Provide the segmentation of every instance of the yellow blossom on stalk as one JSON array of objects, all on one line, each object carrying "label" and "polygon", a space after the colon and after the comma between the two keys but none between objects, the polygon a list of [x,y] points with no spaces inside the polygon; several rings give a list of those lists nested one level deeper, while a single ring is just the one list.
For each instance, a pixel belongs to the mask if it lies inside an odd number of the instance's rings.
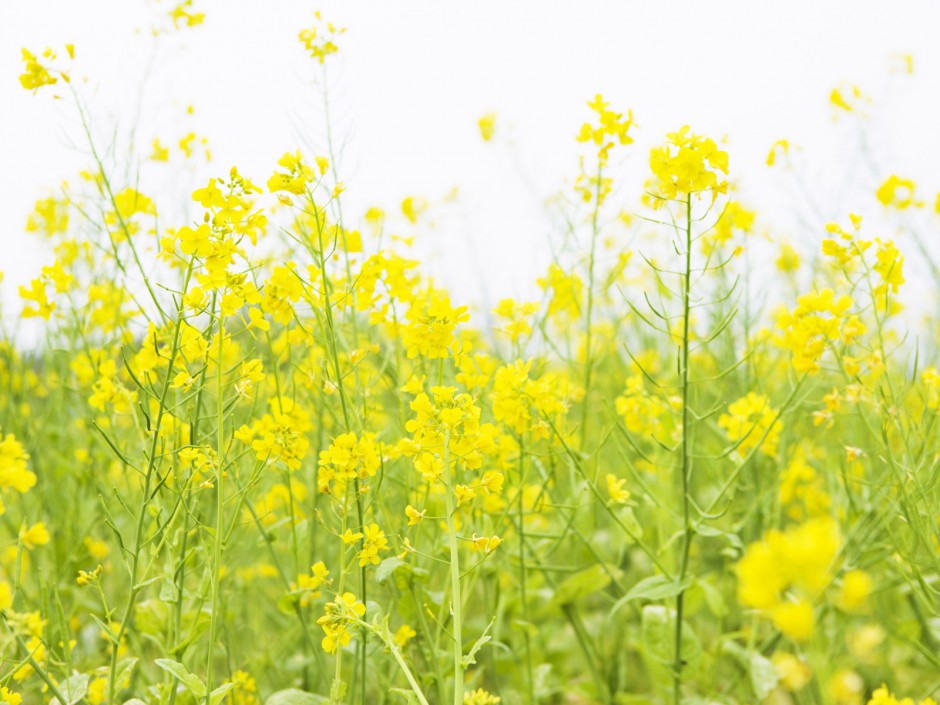
[{"label": "yellow blossom on stalk", "polygon": [[314,170],[306,164],[300,151],[292,154],[288,151],[277,161],[278,165],[284,168],[285,172],[275,171],[267,183],[268,190],[273,193],[284,191],[297,195],[304,195],[307,185],[315,180]]},{"label": "yellow blossom on stalk", "polygon": [[801,262],[801,258],[799,253],[795,248],[788,244],[783,244],[780,249],[779,254],[775,262],[776,267],[781,271],[787,273],[795,272],[799,269]]},{"label": "yellow blossom on stalk", "polygon": [[401,647],[403,647],[413,638],[417,635],[416,631],[408,624],[405,624],[395,631],[394,638],[395,642]]},{"label": "yellow blossom on stalk", "polygon": [[[892,693],[888,689],[886,685],[882,685],[881,687],[876,689],[869,700],[867,705],[914,705],[914,700],[909,697],[899,699]],[[917,705],[937,705],[933,698],[928,697],[919,701]]]},{"label": "yellow blossom on stalk", "polygon": [[478,125],[483,141],[491,141],[495,131],[496,113],[487,113],[479,118]]},{"label": "yellow blossom on stalk", "polygon": [[750,393],[729,405],[728,412],[719,416],[718,426],[726,431],[729,441],[737,444],[736,450],[739,456],[744,457],[753,449],[759,446],[760,452],[770,457],[776,455],[782,424],[777,418],[777,411],[771,407],[769,401],[766,397],[755,392]]},{"label": "yellow blossom on stalk", "polygon": [[716,247],[727,243],[735,233],[750,234],[753,230],[756,217],[756,212],[741,205],[736,199],[728,202],[724,210],[712,229],[702,238],[702,247],[707,255]]},{"label": "yellow blossom on stalk", "polygon": [[838,110],[846,112],[854,112],[865,102],[870,102],[870,100],[861,90],[858,86],[853,84],[849,86],[842,86],[834,88],[830,93],[829,99],[832,106]]},{"label": "yellow blossom on stalk", "polygon": [[305,433],[312,428],[308,413],[290,398],[276,397],[269,400],[270,412],[250,425],[242,425],[235,433],[235,437],[244,443],[249,444],[256,454],[257,459],[272,463],[279,461],[284,463],[289,470],[297,470],[305,456],[310,445]]},{"label": "yellow blossom on stalk", "polygon": [[557,264],[551,264],[546,277],[537,279],[537,283],[542,290],[547,292],[551,290],[552,297],[549,302],[548,312],[550,316],[560,321],[577,318],[580,314],[582,305],[584,286],[583,281],[575,272],[567,273]]},{"label": "yellow blossom on stalk", "polygon": [[408,196],[401,202],[401,211],[410,223],[415,224],[420,216],[427,208],[427,202],[422,198],[418,196]]},{"label": "yellow blossom on stalk", "polygon": [[6,705],[21,705],[22,699],[21,695],[8,689],[5,685],[0,688],[0,701]]},{"label": "yellow blossom on stalk", "polygon": [[363,535],[362,548],[358,555],[359,565],[361,567],[371,564],[376,565],[380,564],[380,559],[379,552],[388,549],[388,543],[385,534],[377,524],[373,523],[363,528]]},{"label": "yellow blossom on stalk", "polygon": [[891,175],[880,185],[876,192],[876,197],[884,206],[904,210],[913,206],[918,207],[924,204],[915,200],[915,184],[913,180],[900,177],[896,175]]},{"label": "yellow blossom on stalk", "polygon": [[800,520],[809,517],[827,514],[831,506],[831,499],[825,490],[822,479],[807,459],[807,451],[800,445],[780,475],[780,485],[778,495],[781,504],[790,518]]},{"label": "yellow blossom on stalk", "polygon": [[[13,434],[9,433],[5,435],[0,434],[0,490],[12,489],[22,494],[28,491],[35,486],[37,479],[35,474],[28,469],[27,463],[30,457],[22,445]],[[0,514],[3,510],[2,503],[0,503]]]},{"label": "yellow blossom on stalk", "polygon": [[[49,67],[40,62],[38,58],[24,47],[21,54],[24,65],[24,71],[18,78],[23,89],[35,91],[44,86],[57,84],[58,80]],[[46,48],[42,55],[43,59],[50,61],[55,61],[55,54],[51,48]],[[63,78],[67,80],[67,76],[60,74]],[[73,51],[69,50],[70,57]]]},{"label": "yellow blossom on stalk", "polygon": [[625,391],[615,399],[615,406],[617,413],[622,419],[627,430],[633,434],[645,436],[653,435],[660,427],[662,417],[669,411],[667,404],[662,400],[650,395],[645,389],[644,378],[643,374],[635,374],[627,378]]},{"label": "yellow blossom on stalk", "polygon": [[630,490],[625,489],[626,479],[616,477],[614,474],[608,473],[605,478],[606,482],[606,488],[610,503],[615,504],[624,504],[631,496]]},{"label": "yellow blossom on stalk", "polygon": [[791,352],[794,367],[798,372],[817,373],[820,368],[819,362],[828,344],[840,340],[847,345],[866,332],[866,328],[856,316],[847,314],[854,301],[847,295],[837,296],[831,288],[799,296],[794,311],[781,310],[777,318],[777,328],[783,332],[777,339],[778,344]]},{"label": "yellow blossom on stalk", "polygon": [[836,522],[828,515],[811,519],[782,531],[773,529],[765,533],[762,539],[749,545],[744,555],[735,567],[738,578],[738,599],[742,605],[759,609],[772,618],[778,629],[799,642],[812,636],[814,621],[812,602],[831,581],[842,541]]},{"label": "yellow blossom on stalk", "polygon": [[481,688],[464,693],[463,705],[499,705],[501,702],[501,698],[490,693]]},{"label": "yellow blossom on stalk", "polygon": [[301,598],[301,603],[305,605],[309,603],[309,601],[321,597],[320,588],[324,585],[329,583],[329,576],[330,572],[321,560],[312,565],[309,573],[299,575],[296,584],[292,585],[292,589],[302,592]]},{"label": "yellow blossom on stalk", "polygon": [[365,615],[366,609],[364,604],[358,600],[352,592],[346,592],[341,596],[337,596],[335,600],[326,604],[324,608],[325,614],[317,620],[325,634],[320,646],[328,653],[334,654],[339,647],[348,645],[352,636],[348,628],[354,625]]},{"label": "yellow blossom on stalk", "polygon": [[193,0],[182,0],[171,9],[169,15],[173,22],[174,27],[178,28],[182,25],[186,27],[194,27],[203,23],[205,18],[205,13],[192,11]]},{"label": "yellow blossom on stalk", "polygon": [[727,193],[727,182],[722,174],[728,175],[728,153],[719,149],[714,141],[710,138],[692,133],[687,125],[675,132],[667,134],[667,143],[661,147],[651,150],[650,166],[653,173],[658,180],[657,195],[662,199],[668,200],[709,191],[713,200],[721,193]]},{"label": "yellow blossom on stalk", "polygon": [[[381,457],[379,453],[379,447],[374,434],[366,433],[359,439],[356,434],[350,432],[337,436],[326,450],[321,451],[319,455],[319,471],[318,475],[319,491],[340,497],[344,496],[348,484],[357,480],[366,481],[375,475],[381,464]],[[362,486],[359,491],[364,491]]]},{"label": "yellow blossom on stalk", "polygon": [[425,511],[419,511],[410,504],[406,506],[405,513],[408,518],[408,526],[419,524],[424,519]]},{"label": "yellow blossom on stalk", "polygon": [[456,326],[469,320],[466,306],[452,307],[449,297],[446,293],[432,289],[416,296],[405,316],[405,322],[400,329],[400,334],[409,358],[414,359],[420,355],[430,359],[446,358],[449,354],[449,348],[455,341]]},{"label": "yellow blossom on stalk", "polygon": [[50,237],[66,233],[69,222],[69,203],[63,199],[52,197],[36,200],[32,213],[28,217],[26,225],[27,232],[39,232]]},{"label": "yellow blossom on stalk", "polygon": [[47,544],[50,540],[50,535],[43,521],[39,522],[27,528],[25,525],[20,531],[19,539],[23,545],[27,550],[33,550],[37,547]]},{"label": "yellow blossom on stalk", "polygon": [[534,302],[528,303],[516,303],[511,297],[500,301],[493,313],[506,321],[506,325],[497,330],[504,333],[514,342],[532,333],[532,328],[530,322],[531,317],[538,312],[540,305]]},{"label": "yellow blossom on stalk", "polygon": [[298,36],[306,51],[322,65],[325,61],[326,57],[337,52],[338,48],[335,40],[347,30],[339,27],[332,23],[323,21],[320,11],[315,11],[314,16],[317,24],[301,31]]},{"label": "yellow blossom on stalk", "polygon": [[588,107],[597,114],[597,124],[587,122],[583,124],[577,137],[578,142],[591,142],[600,148],[599,157],[602,162],[606,161],[610,148],[617,143],[624,145],[632,144],[633,140],[628,133],[634,123],[632,111],[628,111],[626,119],[622,114],[609,109],[609,103],[604,100],[602,94],[597,94],[593,100],[587,103]]},{"label": "yellow blossom on stalk", "polygon": [[21,315],[23,318],[40,317],[48,321],[56,307],[55,303],[50,301],[46,289],[46,284],[42,276],[32,280],[29,287],[23,286],[19,286],[19,294],[21,298],[34,304],[34,305],[24,307]]},{"label": "yellow blossom on stalk", "polygon": [[858,612],[864,608],[872,589],[872,580],[869,574],[862,570],[856,569],[847,572],[843,577],[841,589],[837,601],[839,607],[849,612]]},{"label": "yellow blossom on stalk", "polygon": [[789,159],[790,142],[784,138],[773,143],[766,159],[767,166],[774,166],[776,163],[778,158],[782,156],[785,159]]},{"label": "yellow blossom on stalk", "polygon": [[475,552],[480,552],[489,553],[495,550],[501,543],[500,537],[496,536],[483,536],[479,537],[474,534],[471,540],[471,549]]}]

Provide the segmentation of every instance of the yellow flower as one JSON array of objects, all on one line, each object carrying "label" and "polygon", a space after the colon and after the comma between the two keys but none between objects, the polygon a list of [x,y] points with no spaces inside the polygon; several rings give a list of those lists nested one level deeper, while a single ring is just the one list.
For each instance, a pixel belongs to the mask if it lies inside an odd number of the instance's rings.
[{"label": "yellow flower", "polygon": [[838,598],[838,605],[843,609],[850,612],[856,612],[863,609],[872,590],[872,578],[863,570],[856,569],[847,572],[843,577],[842,585]]},{"label": "yellow flower", "polygon": [[394,639],[399,646],[404,647],[408,641],[416,636],[416,631],[407,624],[404,624],[395,632]]},{"label": "yellow flower", "polygon": [[481,135],[484,141],[491,141],[495,131],[496,113],[488,113],[479,118],[478,125]]},{"label": "yellow flower", "polygon": [[771,407],[767,398],[754,392],[749,392],[746,396],[734,401],[728,408],[728,413],[719,416],[718,426],[725,430],[730,441],[737,444],[736,452],[739,456],[744,457],[753,449],[759,446],[760,453],[772,457],[776,455],[782,424],[777,418],[777,412]]},{"label": "yellow flower", "polygon": [[406,516],[409,518],[408,525],[415,525],[419,523],[424,519],[425,513],[424,511],[419,511],[409,504],[405,510]]},{"label": "yellow flower", "polygon": [[[33,54],[25,48],[21,49],[22,60],[24,64],[24,72],[18,77],[23,89],[36,91],[40,87],[48,85],[53,85],[58,82],[58,78],[51,73],[48,67],[42,65],[34,54]],[[55,60],[55,54],[48,47],[43,54],[44,59]]]},{"label": "yellow flower", "polygon": [[632,494],[624,488],[626,479],[616,477],[615,475],[608,473],[606,476],[606,482],[607,492],[611,503],[616,504],[621,504],[626,502]]},{"label": "yellow flower", "polygon": [[803,600],[793,602],[785,601],[780,603],[772,609],[771,614],[774,625],[782,632],[796,641],[806,641],[813,635],[815,620],[812,606]]},{"label": "yellow flower", "polygon": [[50,540],[50,535],[43,521],[39,522],[28,528],[24,526],[20,531],[19,538],[23,545],[28,550],[32,550],[39,546],[47,544]]}]

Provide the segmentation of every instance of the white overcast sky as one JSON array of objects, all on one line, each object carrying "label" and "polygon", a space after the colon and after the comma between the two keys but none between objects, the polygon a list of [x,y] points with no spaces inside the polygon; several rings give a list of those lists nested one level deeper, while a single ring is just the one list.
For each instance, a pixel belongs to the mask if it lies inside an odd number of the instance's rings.
[{"label": "white overcast sky", "polygon": [[[579,150],[573,138],[587,114],[585,101],[601,91],[616,109],[632,108],[639,127],[637,145],[624,151],[631,192],[643,183],[650,146],[683,123],[719,138],[728,135],[732,174],[747,201],[769,214],[764,223],[787,230],[793,187],[763,165],[769,146],[781,137],[803,146],[806,176],[828,218],[844,217],[846,211],[875,212],[870,191],[889,172],[913,176],[931,201],[940,188],[940,41],[940,2],[711,1],[638,2],[525,0],[320,2],[285,0],[196,0],[195,8],[207,14],[205,25],[161,39],[155,54],[145,29],[170,0],[3,0],[0,4],[0,256],[6,300],[51,257],[22,228],[34,201],[87,164],[72,106],[41,91],[35,96],[19,88],[20,47],[76,45],[75,75],[90,77],[82,85],[100,140],[132,123],[144,70],[153,64],[141,103],[140,137],[147,152],[153,135],[172,140],[192,129],[209,137],[214,163],[169,176],[165,166],[143,165],[140,189],[176,204],[209,177],[234,165],[263,184],[282,152],[312,144],[308,151],[325,151],[322,109],[310,82],[311,66],[296,38],[316,10],[348,29],[330,69],[334,127],[343,147],[341,170],[350,204],[361,210],[372,203],[393,210],[405,195],[417,194],[438,202],[456,185],[460,190],[459,202],[436,212],[437,230],[423,235],[436,271],[462,298],[491,303],[506,295],[525,295],[549,261],[553,225],[542,203],[576,174]],[[833,87],[854,82],[875,98],[868,138],[872,159],[859,160],[855,128],[834,121],[827,97]],[[484,145],[475,126],[478,116],[492,110],[498,114],[497,139]],[[915,56],[914,77],[890,73],[901,52]],[[800,243],[807,233],[777,232]],[[862,185],[859,192],[843,189],[849,182]],[[185,117],[186,104],[195,105],[195,116]]]}]

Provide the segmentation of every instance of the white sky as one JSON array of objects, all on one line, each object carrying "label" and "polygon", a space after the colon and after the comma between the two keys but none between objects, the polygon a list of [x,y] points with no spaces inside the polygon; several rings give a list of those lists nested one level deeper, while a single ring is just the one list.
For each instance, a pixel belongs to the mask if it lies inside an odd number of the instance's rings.
[{"label": "white sky", "polygon": [[[549,244],[559,237],[542,203],[576,175],[579,149],[573,137],[588,114],[585,101],[601,91],[617,110],[631,108],[640,127],[635,145],[626,149],[625,207],[633,208],[648,167],[648,148],[683,123],[716,137],[728,135],[732,177],[741,183],[744,201],[758,206],[776,233],[814,248],[792,214],[793,185],[763,166],[769,146],[783,136],[804,147],[805,175],[829,219],[844,218],[848,210],[877,213],[870,191],[889,173],[913,176],[931,203],[940,187],[940,130],[936,129],[940,103],[940,4],[933,2],[712,1],[644,2],[524,0],[327,2],[198,0],[195,8],[208,14],[204,26],[162,38],[155,54],[145,28],[169,0],[4,0],[0,5],[0,263],[6,302],[51,256],[22,228],[35,200],[88,164],[71,104],[21,90],[19,49],[76,44],[75,75],[90,77],[82,86],[100,142],[132,123],[141,79],[152,55],[156,58],[141,103],[140,135],[144,157],[154,135],[170,143],[192,129],[209,137],[215,161],[181,173],[144,162],[139,189],[173,205],[231,165],[263,184],[285,150],[325,151],[322,109],[310,80],[312,69],[297,40],[298,30],[311,24],[314,9],[348,29],[329,68],[335,132],[344,143],[341,170],[353,212],[375,203],[393,211],[405,195],[418,194],[438,203],[453,186],[461,188],[458,204],[435,210],[436,229],[422,235],[436,270],[461,301],[526,295],[550,260]],[[869,141],[871,160],[859,160],[856,131],[844,120],[834,124],[828,91],[842,83],[856,83],[874,98]],[[498,113],[497,138],[488,145],[480,139],[475,120],[489,110]],[[891,74],[892,57],[902,52],[915,55],[915,76]]]}]

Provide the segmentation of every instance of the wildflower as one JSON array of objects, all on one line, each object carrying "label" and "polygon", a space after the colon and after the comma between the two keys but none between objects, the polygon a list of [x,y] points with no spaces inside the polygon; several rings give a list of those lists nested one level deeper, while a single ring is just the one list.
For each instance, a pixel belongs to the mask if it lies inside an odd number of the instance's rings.
[{"label": "wildflower", "polygon": [[20,530],[19,539],[23,545],[28,550],[32,550],[39,546],[47,544],[50,540],[50,535],[43,521],[39,522],[27,528],[25,526]]},{"label": "wildflower", "polygon": [[320,12],[316,11],[314,15],[317,24],[301,31],[298,36],[308,54],[319,63],[323,64],[327,56],[338,52],[338,47],[335,40],[345,32],[345,28],[341,28],[329,22],[324,22]]},{"label": "wildflower", "polygon": [[267,186],[270,192],[274,193],[283,191],[297,195],[303,195],[309,183],[313,182],[315,177],[312,169],[304,163],[303,158],[299,150],[292,154],[287,152],[277,161],[278,165],[285,168],[285,172],[275,171],[268,181]]},{"label": "wildflower", "polygon": [[718,425],[725,430],[730,441],[737,444],[737,454],[743,458],[753,449],[759,447],[760,452],[772,458],[776,453],[782,425],[777,418],[777,411],[771,407],[767,398],[754,392],[750,392],[745,396],[728,406],[728,412],[719,417]]},{"label": "wildflower", "polygon": [[727,182],[721,174],[728,174],[728,156],[726,151],[719,150],[715,142],[710,138],[691,133],[689,126],[684,126],[676,132],[668,134],[666,145],[652,150],[650,160],[651,170],[659,182],[657,193],[663,199],[671,199],[709,191],[713,201],[719,194],[727,192]]},{"label": "wildflower", "polygon": [[872,590],[872,578],[864,571],[856,569],[847,572],[843,577],[842,586],[837,601],[841,608],[850,612],[860,611],[865,605]]},{"label": "wildflower", "polygon": [[424,519],[425,513],[424,511],[419,511],[410,504],[406,506],[405,513],[408,518],[408,526],[419,524]]},{"label": "wildflower", "polygon": [[626,479],[617,477],[609,472],[606,476],[606,486],[609,499],[612,504],[624,504],[630,497],[632,493],[625,489]]},{"label": "wildflower", "polygon": [[417,635],[416,631],[406,623],[396,630],[394,637],[395,642],[401,647],[403,647],[413,638]]},{"label": "wildflower", "polygon": [[[43,65],[36,56],[26,49],[21,49],[22,60],[24,64],[24,71],[19,77],[20,83],[24,89],[35,91],[44,86],[57,84],[58,80],[53,74],[48,67]],[[55,60],[55,54],[51,49],[47,48],[43,53],[43,58],[47,60]]]},{"label": "wildflower", "polygon": [[915,184],[913,180],[900,177],[896,175],[890,175],[879,187],[876,192],[876,197],[884,206],[904,210],[913,206],[919,206],[924,204],[915,200]]},{"label": "wildflower", "polygon": [[495,131],[496,113],[487,113],[479,118],[478,125],[483,141],[491,141]]},{"label": "wildflower", "polygon": [[385,534],[377,524],[373,523],[363,528],[363,539],[362,548],[358,555],[359,564],[360,568],[370,564],[377,565],[380,563],[379,551],[388,550],[388,543]]},{"label": "wildflower", "polygon": [[366,609],[364,604],[356,599],[355,594],[346,591],[342,596],[337,596],[335,600],[326,604],[324,608],[325,614],[317,620],[325,634],[320,646],[328,653],[334,654],[339,647],[348,645],[352,636],[348,628],[354,625],[365,615]]},{"label": "wildflower", "polygon": [[481,688],[464,693],[463,705],[499,705],[501,698],[490,693]]}]

